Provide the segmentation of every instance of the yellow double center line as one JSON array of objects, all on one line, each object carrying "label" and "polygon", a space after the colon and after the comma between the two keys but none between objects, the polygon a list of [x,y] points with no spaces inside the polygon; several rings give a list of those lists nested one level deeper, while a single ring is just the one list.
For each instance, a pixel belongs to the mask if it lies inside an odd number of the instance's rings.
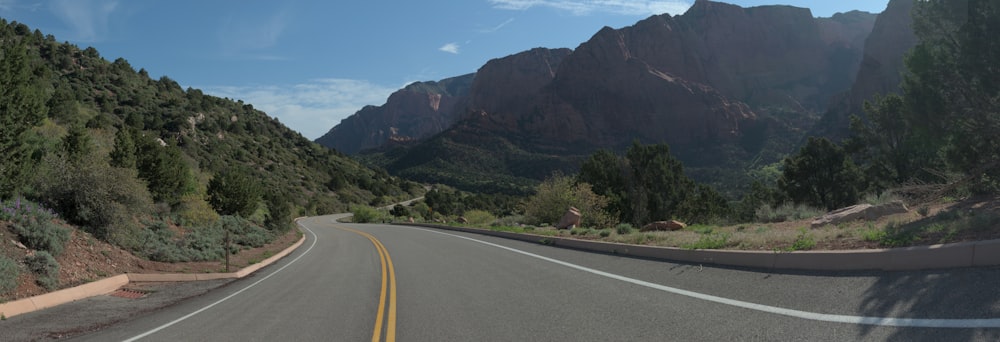
[{"label": "yellow double center line", "polygon": [[[372,338],[372,342],[380,342],[383,329],[383,322],[385,325],[385,342],[395,342],[396,310],[396,282],[394,268],[391,258],[387,250],[378,239],[368,233],[344,227],[337,226],[337,228],[355,233],[363,236],[369,239],[373,244],[377,250],[380,258],[381,266],[381,276],[382,276],[379,302],[374,330]],[[386,313],[386,301],[388,295],[388,310]]]}]

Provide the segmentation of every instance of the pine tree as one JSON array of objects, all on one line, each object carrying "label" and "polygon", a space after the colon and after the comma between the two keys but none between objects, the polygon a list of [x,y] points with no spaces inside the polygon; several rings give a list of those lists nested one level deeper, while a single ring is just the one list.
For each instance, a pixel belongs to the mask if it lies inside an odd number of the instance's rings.
[{"label": "pine tree", "polygon": [[859,196],[859,185],[861,181],[861,174],[853,162],[842,148],[826,139],[810,137],[807,142],[796,155],[786,158],[783,162],[784,170],[779,182],[779,188],[783,191],[797,204],[803,204],[830,209],[834,209],[855,203]]},{"label": "pine tree", "polygon": [[33,127],[38,125],[45,116],[45,100],[42,92],[32,80],[32,72],[24,44],[5,41],[0,52],[0,156],[0,197],[9,197],[17,191],[30,173],[30,149],[24,143],[24,135]]}]

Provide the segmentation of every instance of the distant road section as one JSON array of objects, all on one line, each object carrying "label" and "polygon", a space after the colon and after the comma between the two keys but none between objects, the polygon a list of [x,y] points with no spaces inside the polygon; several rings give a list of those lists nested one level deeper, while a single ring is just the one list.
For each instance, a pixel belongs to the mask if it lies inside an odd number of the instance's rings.
[{"label": "distant road section", "polygon": [[786,340],[831,341],[856,340],[999,340],[1000,296],[995,289],[1000,282],[1000,268],[985,268],[930,272],[827,274],[766,273],[661,262],[584,252],[498,238],[415,227],[335,223],[334,215],[301,220],[308,241],[292,255],[252,276],[186,302],[85,337],[80,340],[106,341],[275,340],[302,341],[603,341]]}]

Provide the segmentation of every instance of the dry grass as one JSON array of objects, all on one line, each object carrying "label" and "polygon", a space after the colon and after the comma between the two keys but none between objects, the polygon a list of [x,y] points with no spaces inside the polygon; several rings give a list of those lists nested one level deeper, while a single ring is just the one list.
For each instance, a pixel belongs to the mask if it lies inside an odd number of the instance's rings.
[{"label": "dry grass", "polygon": [[[531,230],[519,229],[524,233],[631,244],[701,249],[765,250],[770,251],[871,249],[995,239],[1000,239],[1000,198],[983,198],[915,205],[906,213],[887,216],[874,221],[861,220],[838,225],[810,228],[812,219],[773,223],[755,223],[726,226],[713,226],[695,225],[679,231],[665,232],[635,232],[620,234],[613,228],[606,238],[592,232],[583,234],[584,230],[573,232],[546,227],[535,228]],[[495,230],[506,230],[499,227],[490,227]]]}]

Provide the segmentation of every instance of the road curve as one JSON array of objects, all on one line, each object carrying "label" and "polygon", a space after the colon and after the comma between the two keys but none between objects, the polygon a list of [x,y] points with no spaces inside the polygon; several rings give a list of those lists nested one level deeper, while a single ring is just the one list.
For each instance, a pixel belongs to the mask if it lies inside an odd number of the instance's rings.
[{"label": "road curve", "polygon": [[[678,264],[583,252],[485,236],[413,227],[335,223],[333,216],[302,219],[308,241],[296,252],[250,277],[172,307],[78,338],[89,341],[141,340],[146,341],[235,340],[344,341],[392,340],[388,331],[401,341],[529,341],[804,340],[815,341],[872,340],[1000,340],[1000,330],[989,324],[1000,324],[1000,268],[980,268],[930,272],[858,273],[768,273]],[[891,322],[903,322],[980,324],[980,328],[897,327]],[[870,321],[829,322],[821,317],[868,317]]]}]

